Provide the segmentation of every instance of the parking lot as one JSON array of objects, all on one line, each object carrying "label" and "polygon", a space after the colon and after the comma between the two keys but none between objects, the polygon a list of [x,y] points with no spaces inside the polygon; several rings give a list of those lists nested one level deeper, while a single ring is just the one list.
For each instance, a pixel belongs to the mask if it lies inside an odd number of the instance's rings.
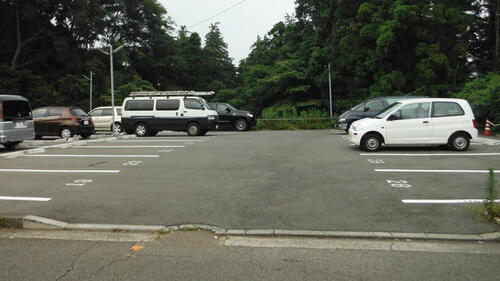
[{"label": "parking lot", "polygon": [[[104,135],[93,136],[90,141],[67,147],[61,147],[65,142],[53,140],[29,141],[17,150],[25,151],[25,156],[13,159],[0,159],[0,173],[2,177],[2,187],[0,191],[0,213],[19,213],[36,215],[73,223],[98,223],[117,224],[172,225],[187,223],[200,223],[235,229],[269,229],[378,231],[444,233],[482,233],[500,230],[498,226],[481,221],[469,200],[485,198],[486,169],[500,169],[500,146],[495,141],[474,143],[468,152],[457,153],[441,148],[389,148],[376,153],[365,153],[346,142],[343,132],[335,130],[314,131],[285,131],[211,132],[205,137],[191,138],[184,134],[165,133],[149,138],[110,138]],[[0,150],[2,156],[10,152]]]}]

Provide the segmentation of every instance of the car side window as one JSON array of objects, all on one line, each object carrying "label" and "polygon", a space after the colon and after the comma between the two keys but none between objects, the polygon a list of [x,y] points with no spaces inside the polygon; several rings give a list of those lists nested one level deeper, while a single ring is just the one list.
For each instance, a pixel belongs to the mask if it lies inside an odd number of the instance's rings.
[{"label": "car side window", "polygon": [[231,110],[227,105],[223,104],[218,104],[217,106],[217,110],[219,113],[226,114],[230,112]]},{"label": "car side window", "polygon": [[384,109],[384,105],[382,101],[380,100],[372,100],[374,101],[370,101],[366,104],[366,108],[370,109],[368,110],[371,111],[380,111]]},{"label": "car side window", "polygon": [[178,100],[157,100],[156,105],[156,110],[167,111],[174,111],[179,109],[180,101]]},{"label": "car side window", "polygon": [[395,114],[398,118],[404,120],[413,119],[428,118],[429,116],[430,105],[429,101],[424,103],[419,103],[409,104],[402,107],[398,110]]},{"label": "car side window", "polygon": [[103,109],[102,112],[102,116],[112,116],[112,110],[110,107],[109,109],[107,108],[105,109]]},{"label": "car side window", "polygon": [[125,110],[134,111],[152,111],[154,106],[154,101],[152,100],[129,100],[126,102],[125,109]]},{"label": "car side window", "polygon": [[202,104],[199,100],[195,99],[184,99],[184,105],[186,109],[195,109],[199,110],[204,109],[204,108]]},{"label": "car side window", "polygon": [[454,102],[433,102],[432,118],[433,117],[442,117],[457,116],[461,116],[466,114],[460,105]]},{"label": "car side window", "polygon": [[93,111],[89,114],[91,117],[100,117],[102,114],[102,109],[98,109]]},{"label": "car side window", "polygon": [[33,118],[39,118],[44,117],[47,113],[47,109],[37,109],[32,112]]},{"label": "car side window", "polygon": [[64,109],[60,108],[53,108],[48,111],[48,115],[46,116],[51,117],[59,117],[64,111]]}]

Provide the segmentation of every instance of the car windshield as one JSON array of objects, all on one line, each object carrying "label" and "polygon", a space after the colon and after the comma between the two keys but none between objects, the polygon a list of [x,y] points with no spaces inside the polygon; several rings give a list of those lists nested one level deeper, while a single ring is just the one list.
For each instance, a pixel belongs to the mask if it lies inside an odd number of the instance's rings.
[{"label": "car windshield", "polygon": [[226,103],[225,105],[229,107],[231,110],[236,111],[238,110],[233,106],[229,104]]},{"label": "car windshield", "polygon": [[74,108],[70,109],[71,114],[74,116],[87,116],[87,113],[81,109],[79,108]]},{"label": "car windshield", "polygon": [[400,105],[402,103],[398,102],[396,102],[383,109],[375,118],[379,119],[383,119],[384,118],[390,113],[392,109]]},{"label": "car windshield", "polygon": [[210,106],[206,100],[202,98],[200,98],[201,103],[205,106],[205,108],[209,110],[213,110],[212,106]]}]

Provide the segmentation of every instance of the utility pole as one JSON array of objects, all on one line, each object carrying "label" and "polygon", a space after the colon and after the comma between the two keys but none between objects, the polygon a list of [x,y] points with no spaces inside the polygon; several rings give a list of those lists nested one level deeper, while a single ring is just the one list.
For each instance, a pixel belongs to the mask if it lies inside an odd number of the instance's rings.
[{"label": "utility pole", "polygon": [[83,77],[90,81],[89,92],[89,111],[91,111],[93,107],[92,106],[93,94],[92,96],[93,86],[93,74],[94,74],[91,70],[89,73],[89,77],[83,75]]},{"label": "utility pole", "polygon": [[117,48],[113,50],[113,47],[112,42],[109,47],[109,52],[103,51],[105,50],[98,49],[100,52],[110,56],[110,68],[111,88],[111,93],[112,113],[112,135],[116,134],[114,128],[115,124],[115,112],[114,91],[114,74],[113,59],[113,55],[124,47],[125,47],[125,44],[124,44]]},{"label": "utility pole", "polygon": [[330,119],[333,119],[333,106],[332,89],[331,71],[331,63],[328,63],[328,68],[329,86],[329,91],[330,113]]},{"label": "utility pole", "polygon": [[496,11],[495,9],[496,15],[496,21],[495,25],[496,33],[496,44],[495,57],[496,67],[499,68],[500,68],[500,0],[497,0]]}]

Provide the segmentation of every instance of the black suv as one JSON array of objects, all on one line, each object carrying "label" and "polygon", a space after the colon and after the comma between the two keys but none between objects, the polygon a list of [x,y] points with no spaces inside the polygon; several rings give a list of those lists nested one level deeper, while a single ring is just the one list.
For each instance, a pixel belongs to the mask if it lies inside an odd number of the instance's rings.
[{"label": "black suv", "polygon": [[381,111],[390,105],[401,100],[415,98],[423,98],[420,96],[391,96],[387,97],[382,97],[368,100],[356,106],[340,115],[339,120],[338,118],[337,126],[339,129],[343,129],[348,133],[349,128],[353,122],[364,118],[373,117],[377,115]]},{"label": "black suv", "polygon": [[217,102],[213,102],[209,104],[213,109],[217,111],[219,115],[219,127],[229,127],[233,128],[238,131],[245,131],[256,125],[256,120],[254,114],[248,111],[239,110],[232,106],[226,103]]}]

